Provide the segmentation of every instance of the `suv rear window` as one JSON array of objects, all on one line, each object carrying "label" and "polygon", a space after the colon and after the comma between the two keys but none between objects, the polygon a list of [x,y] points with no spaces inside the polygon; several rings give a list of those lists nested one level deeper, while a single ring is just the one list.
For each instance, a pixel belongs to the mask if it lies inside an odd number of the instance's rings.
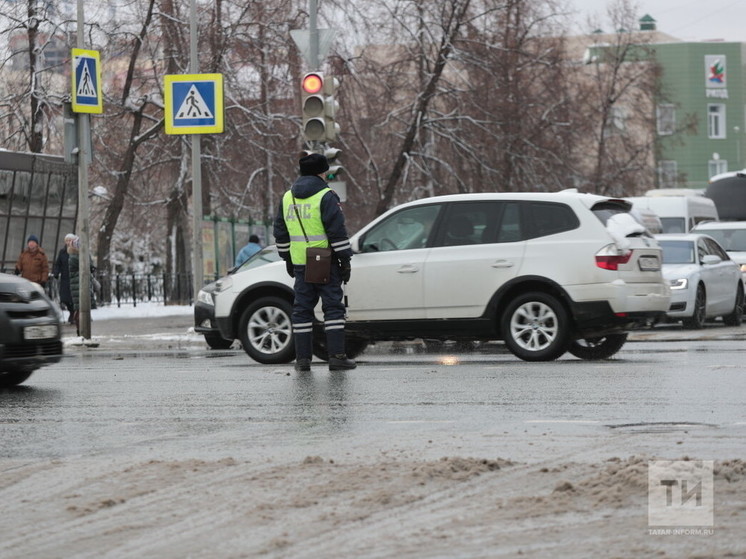
[{"label": "suv rear window", "polygon": [[524,225],[528,232],[526,239],[535,238],[554,234],[575,229],[580,225],[579,220],[573,210],[568,206],[560,203],[544,202],[530,202],[524,204]]}]

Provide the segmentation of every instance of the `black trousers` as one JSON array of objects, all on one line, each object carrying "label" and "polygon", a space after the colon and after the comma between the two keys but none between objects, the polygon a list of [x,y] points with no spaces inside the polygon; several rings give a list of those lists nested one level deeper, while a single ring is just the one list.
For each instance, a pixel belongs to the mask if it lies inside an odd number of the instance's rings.
[{"label": "black trousers", "polygon": [[295,296],[292,315],[292,321],[296,354],[296,359],[310,359],[313,353],[312,344],[314,313],[314,309],[321,298],[324,317],[324,325],[328,355],[345,354],[345,306],[343,300],[344,295],[340,270],[336,262],[332,262],[331,276],[329,284],[319,284],[307,283],[304,278],[305,272],[305,266],[294,266],[295,274]]}]

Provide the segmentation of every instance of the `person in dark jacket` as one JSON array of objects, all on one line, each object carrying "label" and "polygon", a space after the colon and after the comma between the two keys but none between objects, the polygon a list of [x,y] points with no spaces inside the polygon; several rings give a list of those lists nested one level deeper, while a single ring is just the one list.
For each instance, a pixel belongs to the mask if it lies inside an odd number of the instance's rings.
[{"label": "person in dark jacket", "polygon": [[69,256],[67,249],[70,243],[76,236],[73,234],[67,234],[64,239],[65,247],[60,250],[53,266],[53,276],[59,280],[59,296],[60,302],[69,313],[68,324],[75,324],[74,319],[74,307],[70,285]]},{"label": "person in dark jacket", "polygon": [[[328,187],[325,179],[329,166],[325,156],[314,153],[303,154],[299,162],[300,176],[284,196],[279,208],[274,224],[274,234],[279,255],[285,260],[288,274],[295,279],[294,288],[295,294],[292,316],[293,333],[296,352],[295,370],[300,371],[310,371],[312,355],[312,344],[314,309],[321,297],[324,316],[324,327],[329,357],[329,371],[355,369],[356,362],[345,355],[345,311],[342,283],[350,280],[352,251],[338,195]],[[329,282],[325,284],[305,282],[305,251],[308,246],[329,247],[333,250],[333,256]]]},{"label": "person in dark jacket", "polygon": [[[76,326],[77,335],[80,335],[79,326],[80,294],[80,276],[79,269],[80,259],[79,254],[80,240],[78,236],[74,236],[70,241],[67,249],[69,256],[68,263],[70,282],[70,289],[75,310],[73,314],[74,322]],[[93,283],[91,280],[90,289],[90,297],[91,309],[97,308],[93,288]],[[95,270],[95,268],[91,263],[90,268],[92,274]]]}]

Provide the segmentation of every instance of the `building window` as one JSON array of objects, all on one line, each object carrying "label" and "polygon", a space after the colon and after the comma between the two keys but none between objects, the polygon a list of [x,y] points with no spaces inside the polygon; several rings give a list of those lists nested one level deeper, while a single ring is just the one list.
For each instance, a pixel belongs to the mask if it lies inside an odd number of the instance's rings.
[{"label": "building window", "polygon": [[717,160],[713,159],[708,162],[708,177],[710,178],[718,174],[728,172],[728,164],[726,160],[718,159]]},{"label": "building window", "polygon": [[664,160],[659,162],[658,172],[659,178],[659,188],[669,188],[677,186],[677,161],[673,160]]},{"label": "building window", "polygon": [[712,139],[726,139],[725,112],[725,104],[708,104],[708,137]]},{"label": "building window", "polygon": [[657,124],[657,133],[660,135],[670,135],[674,133],[676,124],[675,113],[675,106],[671,104],[662,104],[657,106],[656,110]]}]

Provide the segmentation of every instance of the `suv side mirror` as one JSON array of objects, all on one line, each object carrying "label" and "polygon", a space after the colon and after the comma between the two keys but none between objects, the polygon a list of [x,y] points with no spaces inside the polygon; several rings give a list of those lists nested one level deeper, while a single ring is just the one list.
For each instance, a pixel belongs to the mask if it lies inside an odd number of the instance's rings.
[{"label": "suv side mirror", "polygon": [[716,255],[712,254],[708,254],[702,257],[702,264],[705,265],[713,265],[718,263],[722,261],[720,257]]}]

